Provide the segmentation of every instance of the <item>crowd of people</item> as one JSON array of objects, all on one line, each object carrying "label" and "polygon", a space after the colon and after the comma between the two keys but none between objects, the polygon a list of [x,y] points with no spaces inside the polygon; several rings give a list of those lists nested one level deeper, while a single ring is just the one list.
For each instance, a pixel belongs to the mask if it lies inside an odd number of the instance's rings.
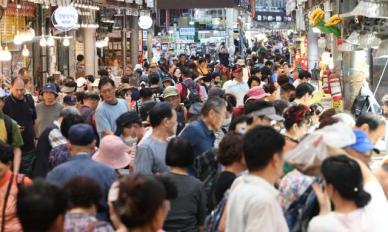
[{"label": "crowd of people", "polygon": [[31,86],[31,78],[27,70],[22,69],[8,86],[2,85],[0,91],[0,155],[1,231],[50,232],[119,231],[166,232],[223,231],[231,232],[248,231],[298,231],[321,232],[337,231],[388,232],[388,223],[383,219],[388,212],[388,161],[372,169],[372,156],[376,151],[375,146],[385,135],[385,118],[381,115],[367,113],[356,118],[332,109],[325,109],[312,98],[317,89],[311,82],[311,72],[289,64],[289,54],[275,46],[270,48],[258,43],[246,57],[236,57],[232,62],[226,48],[220,48],[220,64],[212,62],[209,56],[195,56],[161,57],[159,61],[124,67],[123,71],[109,67],[99,71],[98,76],[89,75],[63,79],[58,75],[51,76],[36,96]]}]

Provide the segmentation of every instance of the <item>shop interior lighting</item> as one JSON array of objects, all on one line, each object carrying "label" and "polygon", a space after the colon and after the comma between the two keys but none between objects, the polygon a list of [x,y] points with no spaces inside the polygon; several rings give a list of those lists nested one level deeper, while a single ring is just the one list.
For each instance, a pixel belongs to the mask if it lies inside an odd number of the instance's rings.
[{"label": "shop interior lighting", "polygon": [[359,32],[355,31],[351,33],[349,37],[345,40],[347,43],[355,45],[359,45],[360,43],[360,36]]},{"label": "shop interior lighting", "polygon": [[377,58],[388,58],[388,39],[386,39],[381,41],[380,45],[377,50],[376,55]]},{"label": "shop interior lighting", "polygon": [[321,30],[320,29],[316,27],[312,27],[312,30],[314,33],[321,34]]},{"label": "shop interior lighting", "polygon": [[50,34],[47,39],[47,46],[51,47],[55,45],[55,41],[54,37]]},{"label": "shop interior lighting", "polygon": [[347,17],[362,16],[372,18],[388,18],[388,1],[386,0],[361,0],[353,10],[347,13],[340,15],[343,17]]},{"label": "shop interior lighting", "polygon": [[41,47],[46,47],[47,45],[47,40],[43,37],[41,38],[39,43]]},{"label": "shop interior lighting", "polygon": [[[2,46],[2,39],[3,33],[2,33],[1,34],[1,40],[0,49],[1,47],[0,52],[0,61],[10,61],[12,59],[12,55],[10,51],[8,49],[7,42],[3,51]],[[5,35],[6,33],[6,25],[4,22],[4,30],[2,32],[4,32]],[[5,10],[5,17],[4,21],[7,21],[7,14]]]},{"label": "shop interior lighting", "polygon": [[70,39],[67,37],[65,37],[62,42],[63,46],[68,47],[70,44]]},{"label": "shop interior lighting", "polygon": [[22,56],[26,57],[30,56],[30,51],[28,49],[26,44],[24,44],[24,47],[22,51]]}]

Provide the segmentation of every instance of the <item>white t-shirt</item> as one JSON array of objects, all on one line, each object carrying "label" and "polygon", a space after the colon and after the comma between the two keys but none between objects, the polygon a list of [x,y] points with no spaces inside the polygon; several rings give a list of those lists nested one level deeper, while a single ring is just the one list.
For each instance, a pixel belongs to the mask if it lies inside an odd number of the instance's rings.
[{"label": "white t-shirt", "polygon": [[241,106],[244,105],[244,96],[248,93],[249,87],[247,83],[243,81],[242,82],[238,82],[235,80],[231,80],[226,82],[225,81],[223,88],[227,94],[228,93],[231,94],[235,96],[237,100],[237,106]]},{"label": "white t-shirt", "polygon": [[331,212],[327,214],[314,217],[310,222],[308,230],[310,232],[331,232],[335,231],[342,232],[388,232],[388,220],[386,220],[388,213],[388,204],[381,186],[377,181],[370,181],[365,186],[365,190],[372,195],[371,201],[363,208],[358,209],[352,212],[344,214],[344,213]]}]

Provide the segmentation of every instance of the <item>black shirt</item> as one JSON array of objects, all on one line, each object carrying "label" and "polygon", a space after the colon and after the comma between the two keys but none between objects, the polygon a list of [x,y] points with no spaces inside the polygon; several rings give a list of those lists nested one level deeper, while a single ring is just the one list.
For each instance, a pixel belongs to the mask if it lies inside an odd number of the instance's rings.
[{"label": "black shirt", "polygon": [[222,199],[224,195],[225,192],[229,189],[236,178],[237,176],[233,173],[228,171],[224,171],[220,173],[216,180],[214,187],[214,195],[213,193],[214,199],[213,206],[215,207]]},{"label": "black shirt", "polygon": [[31,151],[35,149],[35,142],[34,144],[35,137],[34,124],[37,117],[34,101],[31,95],[26,94],[22,100],[16,99],[12,95],[8,96],[5,100],[5,104],[3,110],[3,112],[9,116],[17,122],[22,128],[21,134],[23,139],[24,145],[21,147],[22,151]]}]

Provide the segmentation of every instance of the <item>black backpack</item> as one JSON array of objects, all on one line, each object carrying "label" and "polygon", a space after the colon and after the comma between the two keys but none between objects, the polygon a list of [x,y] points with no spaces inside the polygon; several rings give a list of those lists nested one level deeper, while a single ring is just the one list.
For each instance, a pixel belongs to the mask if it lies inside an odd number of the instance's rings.
[{"label": "black backpack", "polygon": [[11,118],[7,115],[4,114],[4,120],[5,126],[7,133],[7,139],[6,143],[11,146],[12,146],[13,142],[13,131],[12,118]]},{"label": "black backpack", "polygon": [[184,90],[183,92],[186,97],[183,102],[186,107],[188,107],[192,105],[193,103],[197,102],[201,102],[201,98],[198,90],[198,86],[194,81],[188,82],[184,81],[181,83]]}]

